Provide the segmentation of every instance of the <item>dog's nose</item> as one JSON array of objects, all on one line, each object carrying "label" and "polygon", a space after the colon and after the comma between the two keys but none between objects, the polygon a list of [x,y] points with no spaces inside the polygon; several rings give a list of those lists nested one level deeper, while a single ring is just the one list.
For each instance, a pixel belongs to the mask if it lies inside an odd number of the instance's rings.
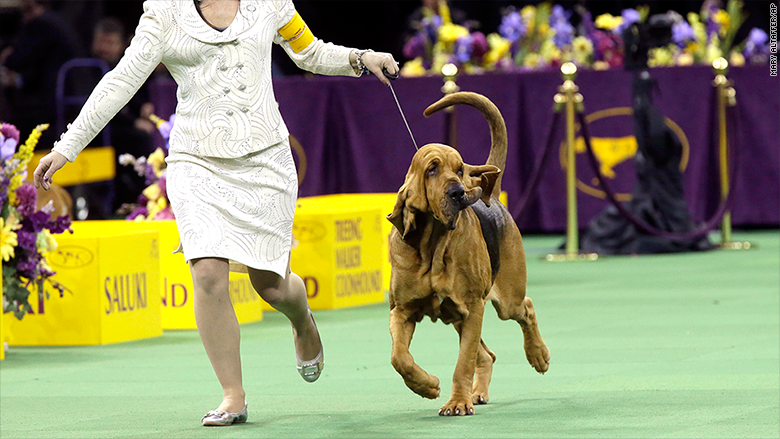
[{"label": "dog's nose", "polygon": [[464,198],[465,194],[465,190],[463,186],[458,184],[459,185],[453,185],[448,189],[447,194],[450,199],[457,202],[461,202]]}]

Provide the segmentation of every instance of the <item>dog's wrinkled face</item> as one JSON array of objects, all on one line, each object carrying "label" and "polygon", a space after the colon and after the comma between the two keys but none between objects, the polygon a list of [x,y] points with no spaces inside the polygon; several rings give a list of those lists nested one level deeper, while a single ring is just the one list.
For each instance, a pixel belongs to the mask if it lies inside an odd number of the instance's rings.
[{"label": "dog's wrinkled face", "polygon": [[481,198],[488,206],[493,187],[500,171],[497,167],[488,165],[480,166],[473,166],[465,164],[457,150],[445,145],[437,144],[430,144],[423,147],[415,154],[403,185],[399,191],[395,208],[388,218],[396,227],[403,237],[416,228],[415,221],[415,213],[428,213],[451,230],[455,228],[460,211],[471,205]]}]

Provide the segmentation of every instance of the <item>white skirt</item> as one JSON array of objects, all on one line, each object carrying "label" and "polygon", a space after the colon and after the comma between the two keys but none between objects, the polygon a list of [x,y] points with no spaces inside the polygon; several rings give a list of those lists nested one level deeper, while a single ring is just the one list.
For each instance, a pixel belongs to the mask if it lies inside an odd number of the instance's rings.
[{"label": "white skirt", "polygon": [[260,151],[235,159],[200,157],[184,153],[173,153],[167,157],[167,192],[176,220],[186,261],[208,257],[226,258],[255,269],[272,271],[285,278],[288,268],[292,238],[292,228],[298,188],[296,171],[288,139]]}]

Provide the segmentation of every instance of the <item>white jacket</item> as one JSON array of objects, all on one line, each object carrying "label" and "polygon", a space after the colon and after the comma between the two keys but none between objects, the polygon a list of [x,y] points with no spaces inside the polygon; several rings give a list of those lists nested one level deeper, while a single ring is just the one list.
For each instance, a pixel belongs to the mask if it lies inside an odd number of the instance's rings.
[{"label": "white jacket", "polygon": [[53,148],[71,161],[107,124],[138,90],[161,61],[166,66],[178,85],[176,120],[170,139],[170,151],[187,153],[203,157],[237,158],[283,141],[289,134],[283,121],[272,89],[271,60],[272,43],[280,44],[299,67],[314,73],[329,75],[358,76],[349,63],[351,49],[323,42],[317,38],[299,53],[295,53],[277,31],[292,19],[295,11],[292,0],[241,0],[238,12],[232,24],[222,32],[215,30],[202,19],[192,0],[147,0],[134,37],[119,64],[99,82],[76,119]]}]

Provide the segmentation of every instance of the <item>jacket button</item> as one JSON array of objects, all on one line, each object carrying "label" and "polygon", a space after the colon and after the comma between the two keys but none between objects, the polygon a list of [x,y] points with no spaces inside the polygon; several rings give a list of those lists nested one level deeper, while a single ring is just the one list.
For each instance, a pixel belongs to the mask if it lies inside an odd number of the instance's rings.
[{"label": "jacket button", "polygon": [[230,89],[229,88],[225,88],[224,90],[223,88],[223,92],[226,94],[229,94],[230,93]]},{"label": "jacket button", "polygon": [[243,91],[246,89],[246,86],[242,84],[243,85],[239,85],[238,88],[238,90]]},{"label": "jacket button", "polygon": [[242,107],[241,111],[244,113],[247,113],[249,110],[250,109],[246,107]]},{"label": "jacket button", "polygon": [[242,63],[240,63],[235,66],[240,69],[244,67],[244,64]]},{"label": "jacket button", "polygon": [[227,110],[226,114],[229,116],[233,116],[233,114],[234,114],[232,110]]},{"label": "jacket button", "polygon": [[239,41],[237,40],[236,40],[231,43],[235,46],[239,45]]},{"label": "jacket button", "polygon": [[227,71],[228,69],[228,67],[226,66],[222,66],[218,69],[221,71]]}]

